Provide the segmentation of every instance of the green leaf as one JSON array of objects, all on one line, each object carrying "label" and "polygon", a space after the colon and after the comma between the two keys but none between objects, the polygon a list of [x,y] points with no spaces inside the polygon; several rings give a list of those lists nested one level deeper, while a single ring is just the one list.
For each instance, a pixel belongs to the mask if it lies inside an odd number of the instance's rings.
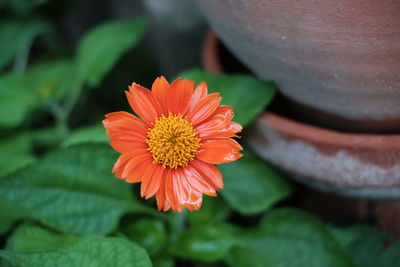
[{"label": "green leaf", "polygon": [[19,210],[15,210],[15,207],[11,204],[7,202],[4,202],[0,200],[0,215],[1,213],[0,222],[0,235],[2,235],[8,232],[12,227],[15,221],[22,217],[23,213]]},{"label": "green leaf", "polygon": [[44,147],[48,148],[54,146],[54,147],[58,147],[62,136],[60,133],[60,129],[59,129],[55,127],[47,127],[45,128],[41,128],[30,131],[31,136],[33,140],[33,143],[39,147]]},{"label": "green leaf", "polygon": [[333,233],[337,240],[339,240],[343,247],[345,247],[354,260],[359,266],[372,267],[376,266],[385,267],[400,266],[400,240],[394,242],[394,238],[393,238],[380,232],[376,228],[365,225],[357,225],[347,228],[341,228],[331,227],[331,232]]},{"label": "green leaf", "polygon": [[172,246],[171,251],[179,257],[201,261],[208,262],[213,262],[222,259],[237,242],[236,238],[231,235],[231,233],[226,230],[221,223],[219,226],[209,225],[198,226],[181,232],[176,243]]},{"label": "green leaf", "polygon": [[195,80],[196,84],[204,81],[208,84],[209,93],[218,92],[222,95],[222,104],[231,106],[234,108],[235,116],[233,120],[239,123],[243,126],[245,126],[255,119],[255,118],[272,100],[275,94],[275,86],[271,83],[265,82],[257,79],[252,76],[239,74],[235,75],[219,75],[198,70],[192,70],[180,74],[180,77]]},{"label": "green leaf", "polygon": [[19,126],[30,116],[31,112],[46,103],[55,100],[61,100],[68,92],[71,88],[75,75],[75,68],[71,61],[56,61],[48,63],[39,64],[29,69],[26,74],[10,73],[0,76],[0,127],[5,128],[13,128]]},{"label": "green leaf", "polygon": [[36,158],[32,153],[32,142],[31,138],[28,134],[25,134],[9,138],[0,142],[0,155],[5,155],[0,158],[0,178],[14,171],[34,162],[35,162]]},{"label": "green leaf", "polygon": [[127,240],[111,237],[102,237],[90,236],[82,237],[67,235],[53,233],[35,226],[26,226],[17,230],[8,243],[7,250],[0,250],[0,257],[6,260],[4,264],[8,263],[12,266],[28,267],[67,266],[119,266],[123,267],[128,266],[152,266],[146,251],[134,243]]},{"label": "green leaf", "polygon": [[134,47],[143,37],[148,27],[148,22],[143,16],[131,21],[110,22],[99,26],[89,32],[80,43],[78,50],[78,68],[81,78],[91,86],[97,86],[102,79],[113,67],[120,57],[126,52]]},{"label": "green leaf", "polygon": [[15,74],[11,73],[0,76],[0,128],[12,128],[21,125],[34,107],[39,101],[37,96],[30,86],[27,77],[21,74]]},{"label": "green leaf", "polygon": [[153,260],[153,266],[156,267],[173,267],[175,266],[174,261],[172,258],[166,257],[158,257]]},{"label": "green leaf", "polygon": [[73,85],[76,75],[76,67],[73,61],[67,60],[59,60],[35,65],[29,69],[27,75],[29,78],[30,86],[34,88],[35,92],[42,101],[55,100],[59,100],[63,99],[68,92],[72,89]]},{"label": "green leaf", "polygon": [[231,214],[231,210],[225,201],[218,197],[210,197],[205,195],[203,198],[203,203],[201,208],[197,211],[190,212],[188,215],[188,220],[191,225],[197,225],[215,223],[221,222],[227,219]]},{"label": "green leaf", "polygon": [[30,45],[34,38],[46,31],[48,27],[45,23],[38,21],[29,21],[25,22],[19,21],[4,21],[0,23],[0,38],[1,42],[0,57],[0,70],[2,70],[14,57],[20,50]]},{"label": "green leaf", "polygon": [[225,258],[231,266],[325,266],[355,266],[351,258],[347,253],[333,237],[325,226],[315,218],[305,213],[289,208],[284,208],[271,211],[261,222],[258,229],[249,233],[244,232],[242,238],[243,244],[232,249],[231,253]]},{"label": "green leaf", "polygon": [[8,240],[5,248],[12,251],[17,252],[27,253],[47,251],[56,249],[75,244],[82,240],[82,237],[77,236],[73,235],[67,235],[54,233],[34,225],[27,224],[23,224],[16,229]]},{"label": "green leaf", "polygon": [[81,128],[76,130],[64,141],[62,145],[66,147],[73,145],[88,143],[109,143],[109,139],[106,133],[105,129],[103,125],[99,123],[94,125]]},{"label": "green leaf", "polygon": [[229,205],[235,210],[245,215],[257,214],[263,211],[279,201],[289,196],[291,190],[287,183],[274,171],[264,162],[256,157],[254,154],[249,151],[245,151],[244,157],[237,161],[226,164],[222,164],[218,166],[222,173],[224,178],[224,189],[220,192]]},{"label": "green leaf", "polygon": [[146,219],[141,219],[123,229],[123,231],[129,239],[134,241],[146,249],[150,255],[155,255],[159,253],[165,245],[167,241],[167,237],[166,230],[164,225],[161,221],[152,219],[148,219],[144,218]]},{"label": "green leaf", "polygon": [[18,212],[20,218],[30,218],[38,221],[48,226],[64,232],[77,233],[86,233],[107,234],[115,229],[121,216],[129,212],[151,212],[147,208],[136,202],[131,195],[131,185],[115,177],[111,172],[112,167],[116,159],[116,153],[106,145],[82,145],[56,151],[50,154],[43,160],[0,181],[0,202],[13,207],[14,212]]}]

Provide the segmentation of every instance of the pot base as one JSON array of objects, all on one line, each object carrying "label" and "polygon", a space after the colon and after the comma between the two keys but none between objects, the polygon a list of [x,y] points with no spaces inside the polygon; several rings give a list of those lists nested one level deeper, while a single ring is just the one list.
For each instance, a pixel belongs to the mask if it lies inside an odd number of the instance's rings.
[{"label": "pot base", "polygon": [[368,187],[358,187],[332,183],[322,182],[321,181],[304,176],[293,174],[288,174],[292,179],[297,181],[309,187],[317,190],[322,192],[326,192],[344,196],[361,198],[365,199],[376,200],[395,200],[400,199],[400,188],[390,188]]},{"label": "pot base", "polygon": [[266,160],[283,169],[292,173],[294,178],[312,187],[349,196],[362,197],[373,199],[400,199],[400,135],[356,134],[344,133],[304,124],[270,112],[265,112],[258,118],[249,131],[247,138],[249,144],[256,153]]},{"label": "pot base", "polygon": [[308,124],[350,133],[386,134],[393,134],[400,133],[400,118],[384,119],[364,119],[354,120],[346,118],[311,107],[300,103],[278,92],[275,102],[276,104],[270,107],[271,110],[288,118]]}]

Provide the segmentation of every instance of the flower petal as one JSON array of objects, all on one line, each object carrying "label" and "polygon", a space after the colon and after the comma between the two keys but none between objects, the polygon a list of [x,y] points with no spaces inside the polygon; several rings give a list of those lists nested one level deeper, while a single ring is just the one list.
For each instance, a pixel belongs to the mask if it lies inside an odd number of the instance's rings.
[{"label": "flower petal", "polygon": [[125,153],[141,148],[145,151],[147,146],[145,142],[147,130],[143,121],[129,113],[125,112],[114,112],[106,115],[106,119],[102,121],[106,130],[111,142],[110,143],[113,148],[117,151],[121,153]]},{"label": "flower petal", "polygon": [[119,134],[130,135],[138,140],[142,140],[146,138],[147,133],[147,129],[146,125],[142,120],[127,112],[121,112],[115,112],[104,115],[107,119],[103,120],[103,124],[108,134]]},{"label": "flower petal", "polygon": [[[162,180],[161,181],[160,187],[157,193],[156,192],[156,197],[157,207],[160,212],[164,207],[166,199],[165,190],[165,173],[167,172],[164,172],[164,176]],[[165,211],[169,209],[169,207],[168,207],[168,209],[163,210]]]},{"label": "flower petal", "polygon": [[186,202],[185,205],[190,211],[199,210],[202,204],[202,195],[201,193],[196,191],[191,191],[193,192],[190,192],[189,198]]},{"label": "flower petal", "polygon": [[202,177],[196,169],[189,165],[188,167],[183,168],[183,172],[186,177],[186,179],[193,189],[195,191],[197,191],[201,193],[206,194],[210,196],[216,196],[216,188],[214,188],[214,185],[207,180]]},{"label": "flower petal", "polygon": [[222,106],[218,106],[214,113],[207,119],[201,123],[194,128],[198,131],[202,130],[207,131],[213,131],[220,129],[225,128],[227,124],[229,124],[233,116],[233,108],[232,108],[228,106],[220,105]]},{"label": "flower petal", "polygon": [[207,96],[208,92],[207,85],[205,82],[201,82],[196,88],[193,95],[187,112],[189,113],[196,107],[200,100],[206,96]]},{"label": "flower petal", "polygon": [[167,95],[170,85],[164,76],[159,76],[154,82],[152,86],[152,93],[159,103],[163,114],[167,115],[168,114],[167,101]]},{"label": "flower petal", "polygon": [[125,153],[121,155],[120,155],[117,161],[114,165],[112,172],[119,178],[123,179],[122,177],[122,173],[125,168],[128,161],[132,159],[136,155],[133,153]]},{"label": "flower petal", "polygon": [[189,200],[190,194],[192,190],[186,180],[186,178],[183,173],[182,168],[178,168],[174,170],[173,169],[172,184],[173,193],[175,200],[175,202],[178,204],[176,208],[176,209],[179,213],[185,205]]},{"label": "flower petal", "polygon": [[212,164],[207,163],[202,161],[198,159],[195,159],[191,161],[189,165],[193,167],[203,178],[204,179],[212,183],[214,188],[223,188],[223,182],[222,175],[218,168]]},{"label": "flower petal", "polygon": [[[166,199],[174,212],[181,211],[183,207],[183,205],[179,204],[179,202],[175,195],[174,184],[173,182],[175,169],[172,169],[168,168],[165,175],[165,191]],[[165,204],[164,207],[165,209]]]},{"label": "flower petal", "polygon": [[126,180],[126,181],[130,183],[134,183],[141,182],[143,178],[143,173],[144,171],[148,166],[153,164],[151,155],[149,153],[141,154],[137,154],[135,153],[136,156],[130,160],[129,161],[126,165],[122,173],[122,178]]},{"label": "flower petal", "polygon": [[242,138],[236,134],[238,132],[237,129],[234,129],[232,123],[229,123],[226,127],[226,128],[218,130],[219,131],[198,131],[199,135],[200,138],[204,140],[212,139],[227,138],[235,137],[236,138]]},{"label": "flower petal", "polygon": [[239,151],[243,149],[239,143],[232,139],[229,138],[225,139],[211,139],[203,141],[199,149],[199,151],[196,155],[196,158],[208,163],[213,164],[219,164],[234,161],[243,156]]},{"label": "flower petal", "polygon": [[231,122],[231,127],[234,133],[238,133],[242,131],[243,127],[238,123],[234,122]]},{"label": "flower petal", "polygon": [[200,100],[198,104],[194,107],[192,111],[187,114],[187,118],[192,124],[194,126],[205,120],[213,114],[221,101],[221,98],[218,93],[214,93],[208,95]]},{"label": "flower petal", "polygon": [[235,129],[232,128],[231,120],[234,114],[232,108],[228,106],[219,106],[212,116],[206,120],[196,126],[195,129],[198,133],[200,138],[203,139],[222,138],[239,137],[235,133]]},{"label": "flower petal", "polygon": [[171,206],[174,212],[181,212],[184,207],[187,207],[190,211],[197,210],[201,207],[202,201],[202,194],[198,191],[193,188],[187,179],[187,177],[184,172],[184,168],[179,168],[175,169],[171,169],[171,173],[173,175],[168,178],[165,183],[169,183],[169,189],[170,187],[169,195],[167,192],[167,198],[170,200]]},{"label": "flower petal", "polygon": [[182,79],[178,78],[171,84],[167,96],[167,104],[168,112],[171,112],[173,114],[185,114],[189,106],[191,98],[192,98],[194,89],[194,82],[186,79]]},{"label": "flower petal", "polygon": [[158,164],[154,164],[154,167],[151,172],[149,171],[143,175],[144,177],[142,181],[141,188],[141,196],[146,198],[147,199],[153,196],[159,189],[162,182],[164,170],[165,170],[162,165]]},{"label": "flower petal", "polygon": [[156,195],[157,206],[159,211],[163,210],[164,211],[168,211],[171,207],[168,200],[167,201],[165,190],[165,175],[163,180],[162,178],[162,184],[161,182],[160,188]]},{"label": "flower petal", "polygon": [[136,154],[137,155],[147,153],[149,153],[147,149],[148,145],[144,142],[145,141],[141,142],[132,141],[128,139],[122,139],[112,138],[110,144],[115,150],[121,153],[135,152]]},{"label": "flower petal", "polygon": [[147,89],[135,83],[133,83],[129,88],[129,92],[125,91],[129,103],[132,108],[136,114],[138,114],[149,127],[151,127],[153,122],[162,115],[162,110],[160,105],[151,92]]}]

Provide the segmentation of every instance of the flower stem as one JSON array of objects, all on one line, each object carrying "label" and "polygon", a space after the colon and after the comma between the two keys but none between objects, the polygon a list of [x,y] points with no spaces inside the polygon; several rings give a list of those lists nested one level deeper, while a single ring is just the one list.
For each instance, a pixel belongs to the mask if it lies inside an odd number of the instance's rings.
[{"label": "flower stem", "polygon": [[72,87],[70,94],[69,94],[64,107],[64,112],[63,116],[66,121],[76,104],[78,100],[80,95],[83,88],[83,84],[81,80],[82,79],[76,79],[73,86]]},{"label": "flower stem", "polygon": [[17,72],[24,73],[27,67],[29,56],[33,40],[29,41],[24,47],[22,47],[16,56],[14,60],[14,65],[13,67],[15,72]]},{"label": "flower stem", "polygon": [[177,232],[181,232],[185,227],[187,219],[187,210],[185,209],[184,208],[181,212],[176,214],[175,221],[175,228]]},{"label": "flower stem", "polygon": [[54,113],[56,120],[56,127],[60,136],[61,140],[62,139],[67,136],[70,130],[68,123],[68,119],[73,109],[76,105],[79,99],[79,97],[83,88],[83,84],[81,80],[80,79],[76,79],[71,89],[70,93],[67,97],[65,103],[63,107],[56,110],[53,109]]}]

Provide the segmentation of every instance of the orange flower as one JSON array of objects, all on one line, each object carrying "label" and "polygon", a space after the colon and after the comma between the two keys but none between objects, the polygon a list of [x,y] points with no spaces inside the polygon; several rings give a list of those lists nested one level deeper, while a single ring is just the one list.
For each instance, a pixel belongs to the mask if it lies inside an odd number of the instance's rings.
[{"label": "orange flower", "polygon": [[237,137],[236,133],[242,130],[241,125],[231,121],[233,114],[233,110],[230,106],[219,105],[221,100],[218,93],[208,94],[206,82],[200,83],[194,91],[194,81],[178,78],[170,85],[163,76],[154,81],[151,91],[135,83],[131,85],[126,93],[130,105],[139,118],[127,112],[115,112],[107,114],[103,123],[111,142],[112,147],[121,154],[113,169],[116,176],[128,182],[133,183],[141,182],[141,196],[147,199],[156,194],[158,209],[180,211],[185,207],[192,211],[200,209],[202,202],[202,194],[217,196],[216,191],[223,187],[222,175],[215,165],[237,160],[243,155],[238,152],[243,148],[230,137]]}]

